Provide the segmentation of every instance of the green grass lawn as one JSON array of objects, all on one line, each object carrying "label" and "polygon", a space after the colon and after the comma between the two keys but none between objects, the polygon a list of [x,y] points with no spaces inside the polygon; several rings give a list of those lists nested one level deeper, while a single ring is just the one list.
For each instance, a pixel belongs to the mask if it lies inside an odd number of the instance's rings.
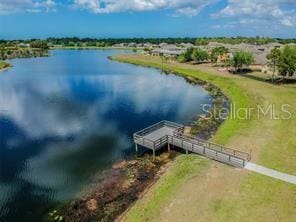
[{"label": "green grass lawn", "polygon": [[259,222],[280,221],[296,221],[295,207],[296,199],[296,193],[295,185],[287,183],[255,173],[251,173],[247,178],[242,181],[239,190],[239,195],[233,196],[226,196],[213,202],[213,210],[212,212],[216,217],[218,221],[236,222],[238,221],[242,222],[255,221]]},{"label": "green grass lawn", "polygon": [[[230,99],[239,108],[254,108],[258,106],[267,107],[273,103],[276,113],[280,113],[281,105],[286,104],[290,105],[289,110],[294,115],[288,120],[273,120],[268,116],[261,116],[259,120],[256,115],[252,115],[249,120],[237,119],[229,119],[223,123],[215,135],[213,140],[224,145],[246,151],[252,150],[252,161],[282,172],[296,174],[296,130],[296,85],[273,85],[263,81],[259,81],[254,78],[249,78],[241,76],[224,73],[220,73],[214,70],[205,70],[199,66],[170,62],[162,63],[160,58],[142,55],[122,55],[115,58],[117,61],[152,67],[161,68],[167,71],[175,73],[182,76],[188,76],[204,80],[219,87]],[[242,177],[232,192],[240,195],[219,195],[212,197],[212,201],[207,210],[208,215],[214,221],[295,221],[296,209],[296,187],[292,185],[253,173],[249,173]],[[149,218],[150,212],[160,212],[161,205],[169,202],[166,196],[157,194],[163,192],[162,189],[158,189],[156,184],[156,188],[145,202],[139,201],[127,216],[127,221],[140,221],[144,218]],[[182,184],[174,189],[174,193],[182,192]],[[135,215],[134,209],[141,211],[141,219]],[[177,179],[186,183],[186,174]],[[170,174],[170,177],[177,177],[177,174]],[[163,197],[161,201],[156,198]],[[143,209],[150,209],[147,212]],[[195,222],[199,218],[194,218]],[[183,207],[192,207],[184,205]]]},{"label": "green grass lawn", "polygon": [[209,164],[209,161],[194,154],[187,155],[181,155],[176,158],[173,165],[168,172],[165,177],[159,179],[158,183],[154,188],[153,197],[152,199],[148,198],[147,200],[143,199],[142,203],[137,205],[130,210],[128,215],[129,221],[135,222],[140,221],[146,221],[157,220],[157,215],[159,214],[159,210],[165,205],[167,201],[174,196],[174,192],[178,189],[185,179],[207,168]]}]

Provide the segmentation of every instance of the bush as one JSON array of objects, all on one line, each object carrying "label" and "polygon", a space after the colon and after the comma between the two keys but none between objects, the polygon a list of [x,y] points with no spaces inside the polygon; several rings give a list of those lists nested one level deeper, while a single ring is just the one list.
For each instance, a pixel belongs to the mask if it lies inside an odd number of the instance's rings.
[{"label": "bush", "polygon": [[180,62],[187,62],[192,61],[192,54],[194,50],[194,48],[189,48],[179,56],[178,59]]},{"label": "bush", "polygon": [[209,57],[207,52],[202,50],[199,48],[195,48],[192,53],[191,58],[192,56],[192,60],[194,60],[196,62],[203,62],[209,59],[207,58]]}]

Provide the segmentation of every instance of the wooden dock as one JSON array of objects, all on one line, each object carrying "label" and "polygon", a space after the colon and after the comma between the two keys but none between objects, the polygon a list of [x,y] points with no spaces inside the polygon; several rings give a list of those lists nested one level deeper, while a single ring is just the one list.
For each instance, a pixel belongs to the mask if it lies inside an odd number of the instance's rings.
[{"label": "wooden dock", "polygon": [[172,145],[184,149],[188,153],[190,152],[198,154],[236,167],[244,167],[248,161],[249,162],[251,158],[251,154],[237,150],[229,148],[210,142],[196,138],[191,137],[184,135],[184,126],[179,124],[167,121],[162,121],[133,134],[136,147],[136,151],[138,151],[138,145],[151,149],[153,151],[153,155],[155,158],[155,151],[156,151],[165,146],[167,146],[169,151]]}]

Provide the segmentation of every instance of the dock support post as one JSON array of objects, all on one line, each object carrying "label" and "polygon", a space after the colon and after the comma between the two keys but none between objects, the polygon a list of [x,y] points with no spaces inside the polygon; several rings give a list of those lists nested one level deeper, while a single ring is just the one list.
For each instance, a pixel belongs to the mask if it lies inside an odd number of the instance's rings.
[{"label": "dock support post", "polygon": [[188,149],[186,149],[186,154],[188,154]]},{"label": "dock support post", "polygon": [[139,144],[135,143],[135,148],[137,154],[138,152],[138,145]]},{"label": "dock support post", "polygon": [[155,160],[155,149],[153,149],[153,160]]},{"label": "dock support post", "polygon": [[170,152],[170,144],[168,142],[168,152]]}]

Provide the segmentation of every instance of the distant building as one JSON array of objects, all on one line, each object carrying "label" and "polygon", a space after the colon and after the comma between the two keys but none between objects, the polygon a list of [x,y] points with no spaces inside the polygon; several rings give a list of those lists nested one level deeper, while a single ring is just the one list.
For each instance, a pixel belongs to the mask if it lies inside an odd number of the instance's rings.
[{"label": "distant building", "polygon": [[168,45],[168,43],[163,42],[159,44],[159,47],[162,48]]},{"label": "distant building", "polygon": [[23,47],[26,48],[30,47],[30,44],[28,43],[21,43],[20,42],[19,47]]},{"label": "distant building", "polygon": [[196,47],[194,44],[190,43],[182,43],[179,45],[183,48],[187,48],[185,49],[189,48]]},{"label": "distant building", "polygon": [[270,43],[266,45],[269,49],[274,48],[280,48],[284,45],[283,44],[277,43]]},{"label": "distant building", "polygon": [[159,44],[159,48],[153,49],[151,52],[152,55],[157,56],[163,55],[164,56],[172,57],[176,57],[180,55],[181,53],[185,52],[186,49],[175,46],[177,45],[171,44],[161,44],[163,43]]},{"label": "distant building", "polygon": [[126,45],[129,47],[137,47],[137,44],[133,42],[129,43]]},{"label": "distant building", "polygon": [[112,45],[114,47],[126,47],[128,45],[125,43],[120,43]]}]

